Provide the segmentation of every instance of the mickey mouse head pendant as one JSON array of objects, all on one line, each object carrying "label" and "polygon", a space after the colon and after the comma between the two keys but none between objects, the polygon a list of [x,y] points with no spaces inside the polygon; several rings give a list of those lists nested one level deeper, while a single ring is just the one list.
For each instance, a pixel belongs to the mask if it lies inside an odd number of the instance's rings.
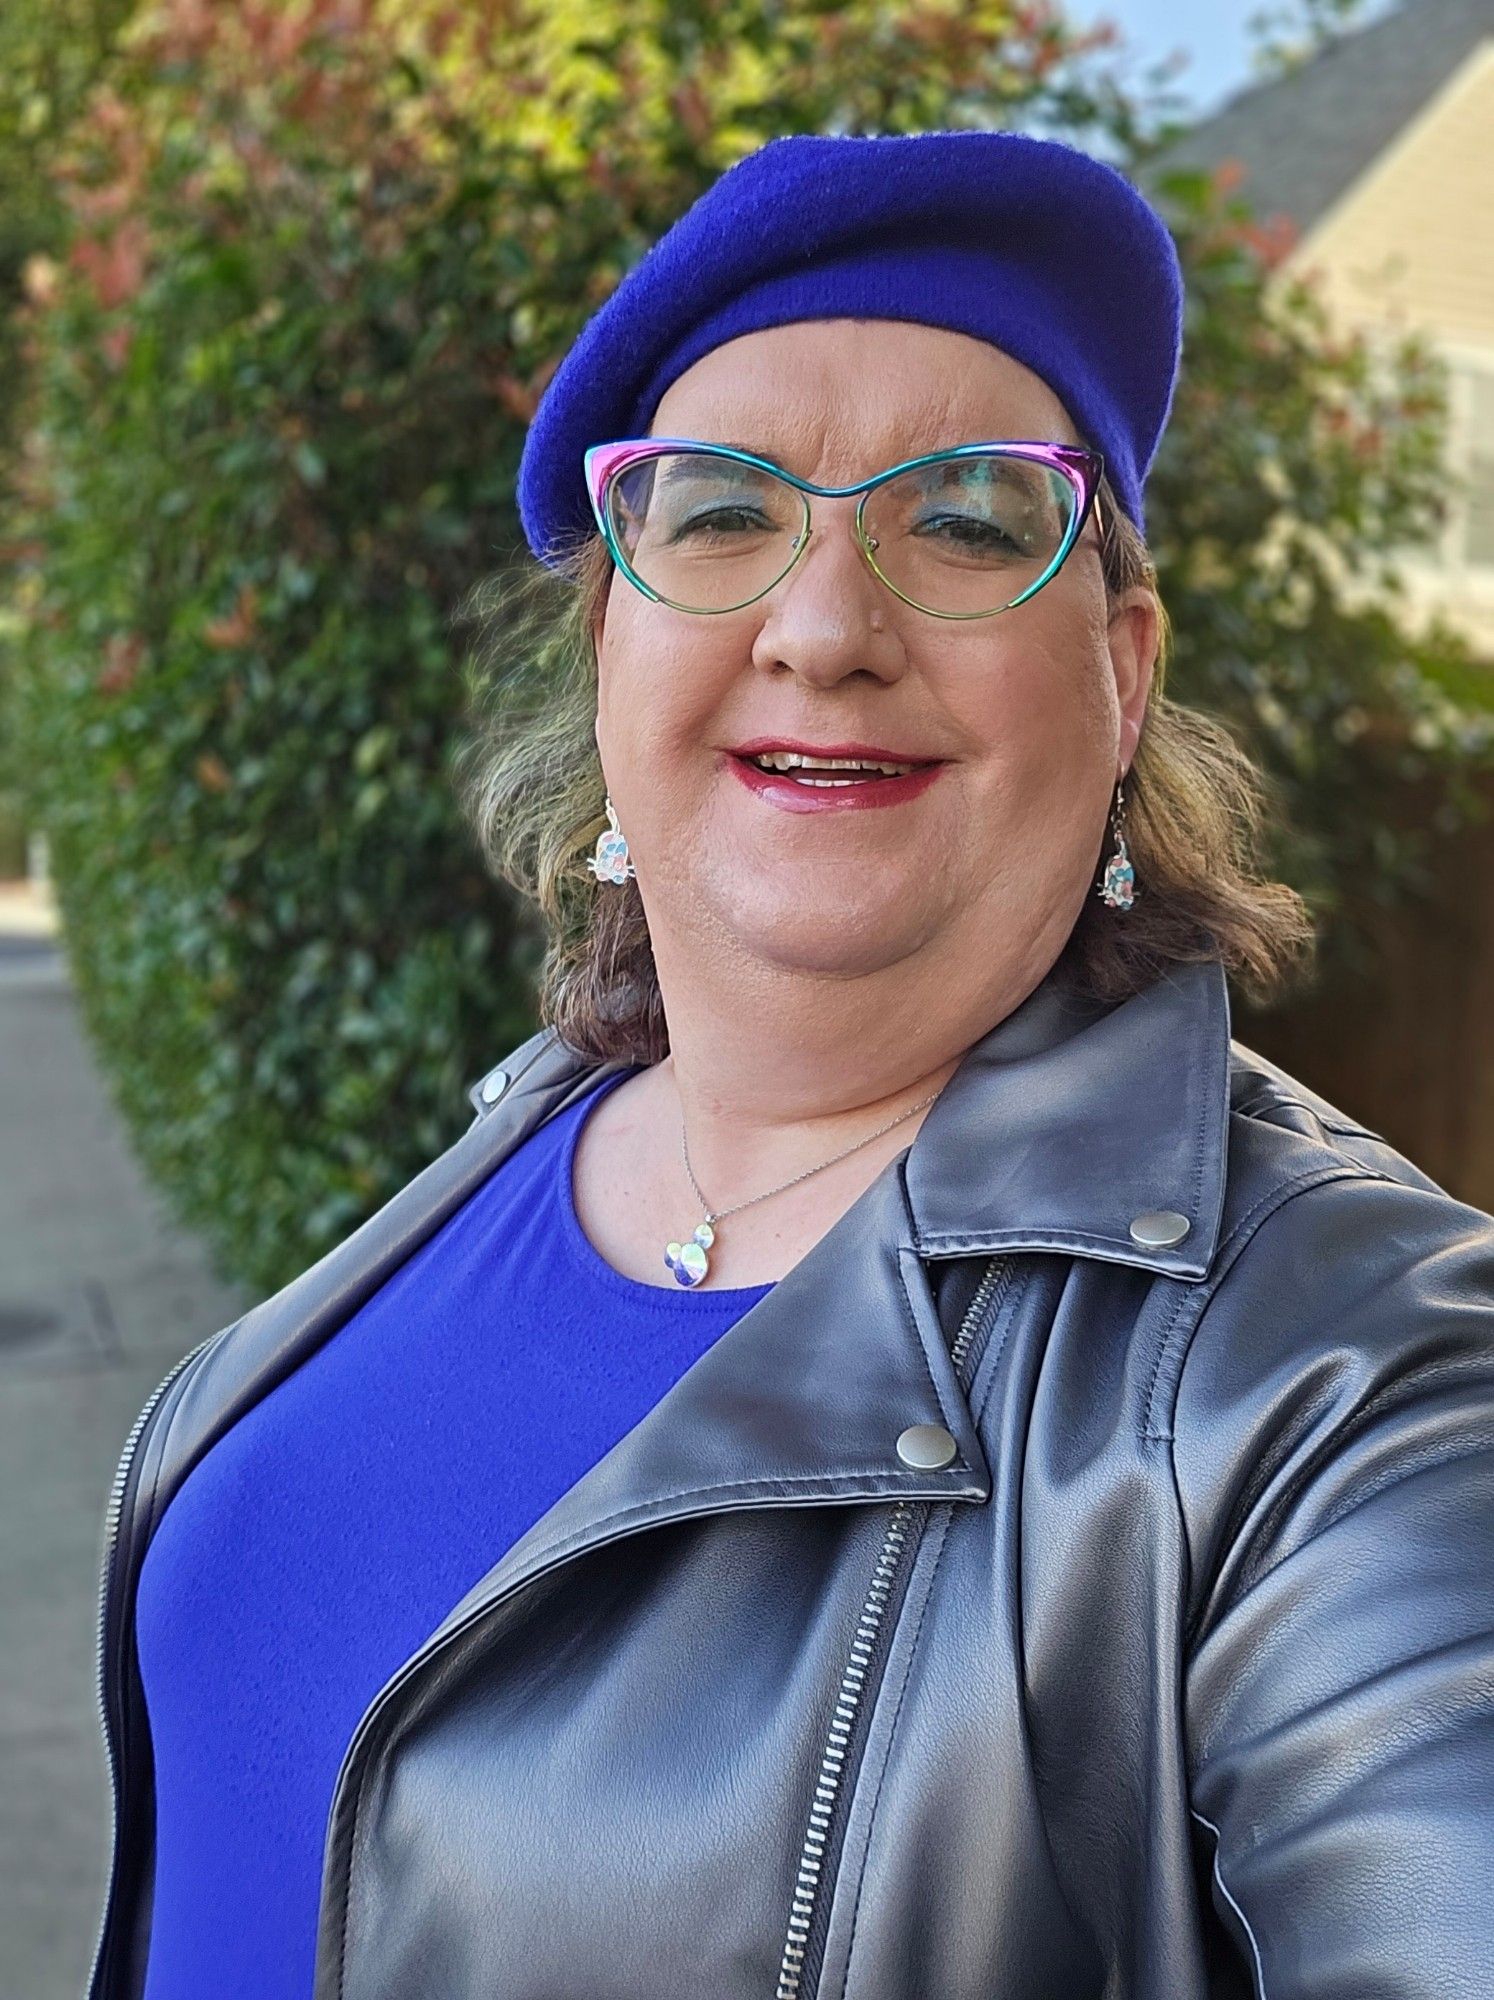
[{"label": "mickey mouse head pendant", "polygon": [[709,1221],[700,1223],[687,1243],[671,1242],[666,1246],[664,1260],[680,1285],[692,1287],[702,1282],[709,1270],[707,1252],[714,1242],[714,1232]]}]

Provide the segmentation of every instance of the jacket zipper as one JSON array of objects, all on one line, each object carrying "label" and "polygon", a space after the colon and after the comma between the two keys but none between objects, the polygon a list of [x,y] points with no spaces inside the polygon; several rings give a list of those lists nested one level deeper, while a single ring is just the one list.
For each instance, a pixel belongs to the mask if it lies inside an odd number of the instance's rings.
[{"label": "jacket zipper", "polygon": [[[857,1623],[828,1730],[803,1844],[774,2000],[810,2000],[817,1991],[828,1927],[827,1881],[833,1880],[838,1811],[849,1795],[847,1779],[859,1761],[867,1717],[866,1692],[878,1686],[895,1622],[888,1609],[900,1602],[911,1573],[911,1561],[934,1503],[924,1500],[894,1501]],[[1011,1256],[1002,1254],[989,1262],[950,1349],[958,1381],[968,1394],[973,1337],[978,1323],[1012,1265]]]},{"label": "jacket zipper", "polygon": [[140,1411],[128,1435],[114,1477],[106,1508],[96,1627],[97,1641],[96,1688],[99,1718],[109,1776],[111,1822],[110,1855],[100,1920],[83,2000],[95,2000],[118,1871],[122,1795],[121,1770],[109,1724],[107,1700],[107,1607],[124,1497],[130,1471],[146,1430],[166,1393],[191,1363],[240,1322],[214,1332],[174,1363]]}]

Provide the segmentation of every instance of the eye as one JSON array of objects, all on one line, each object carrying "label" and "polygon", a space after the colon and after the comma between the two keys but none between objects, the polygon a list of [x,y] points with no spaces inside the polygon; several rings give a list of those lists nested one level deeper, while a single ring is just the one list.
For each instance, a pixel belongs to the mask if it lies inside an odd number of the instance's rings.
[{"label": "eye", "polygon": [[925,555],[957,562],[975,563],[987,567],[1023,559],[1029,554],[1026,543],[998,523],[975,514],[933,514],[912,524],[909,541],[922,546]]},{"label": "eye", "polygon": [[696,531],[727,533],[736,532],[732,523],[743,523],[749,528],[761,529],[771,527],[771,523],[746,505],[738,504],[731,506],[722,506],[700,511],[681,524],[676,530],[672,540],[677,541]]},{"label": "eye", "polygon": [[1018,547],[1016,540],[995,523],[968,515],[946,514],[930,516],[918,524],[919,530],[929,527],[946,534],[950,540],[981,551],[1000,545],[1014,549]]}]

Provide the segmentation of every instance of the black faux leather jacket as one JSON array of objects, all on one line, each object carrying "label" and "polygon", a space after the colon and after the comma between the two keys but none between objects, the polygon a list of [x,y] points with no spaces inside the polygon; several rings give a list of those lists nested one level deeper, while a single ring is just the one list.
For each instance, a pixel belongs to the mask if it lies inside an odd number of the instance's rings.
[{"label": "black faux leather jacket", "polygon": [[[1301,1084],[1233,1041],[1222,969],[1188,966],[1108,1010],[1046,981],[971,1050],[919,1131],[818,1244],[508,1551],[381,1689],[348,1744],[327,1826],[314,2000],[1488,2000],[1494,1992],[1494,1224]],[[214,1440],[334,1332],[542,1120],[570,1104],[599,1074],[546,1029],[474,1087],[470,1129],[337,1249],[181,1362],[143,1410],[121,1460],[106,1536],[100,1680],[117,1795],[115,1855],[90,2000],[132,2000],[143,1991],[152,1875],[152,1765],[131,1624],[140,1559],[173,1493]]]}]

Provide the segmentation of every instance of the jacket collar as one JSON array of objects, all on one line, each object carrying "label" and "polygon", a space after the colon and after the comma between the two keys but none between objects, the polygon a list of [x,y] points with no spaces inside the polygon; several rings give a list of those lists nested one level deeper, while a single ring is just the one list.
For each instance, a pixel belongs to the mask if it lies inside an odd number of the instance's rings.
[{"label": "jacket collar", "polygon": [[[1218,958],[1174,967],[1137,995],[1111,1006],[1081,998],[1053,972],[1010,1014],[971,1048],[925,1118],[907,1157],[907,1182],[919,1251],[931,1257],[1020,1249],[1069,1251],[1194,1280],[1205,1277],[1215,1255],[1223,1207],[1229,1094],[1230,1012],[1225,972]],[[1159,1211],[1184,1218],[1188,1231],[1172,1245],[1139,1241],[1131,1225]]]}]

